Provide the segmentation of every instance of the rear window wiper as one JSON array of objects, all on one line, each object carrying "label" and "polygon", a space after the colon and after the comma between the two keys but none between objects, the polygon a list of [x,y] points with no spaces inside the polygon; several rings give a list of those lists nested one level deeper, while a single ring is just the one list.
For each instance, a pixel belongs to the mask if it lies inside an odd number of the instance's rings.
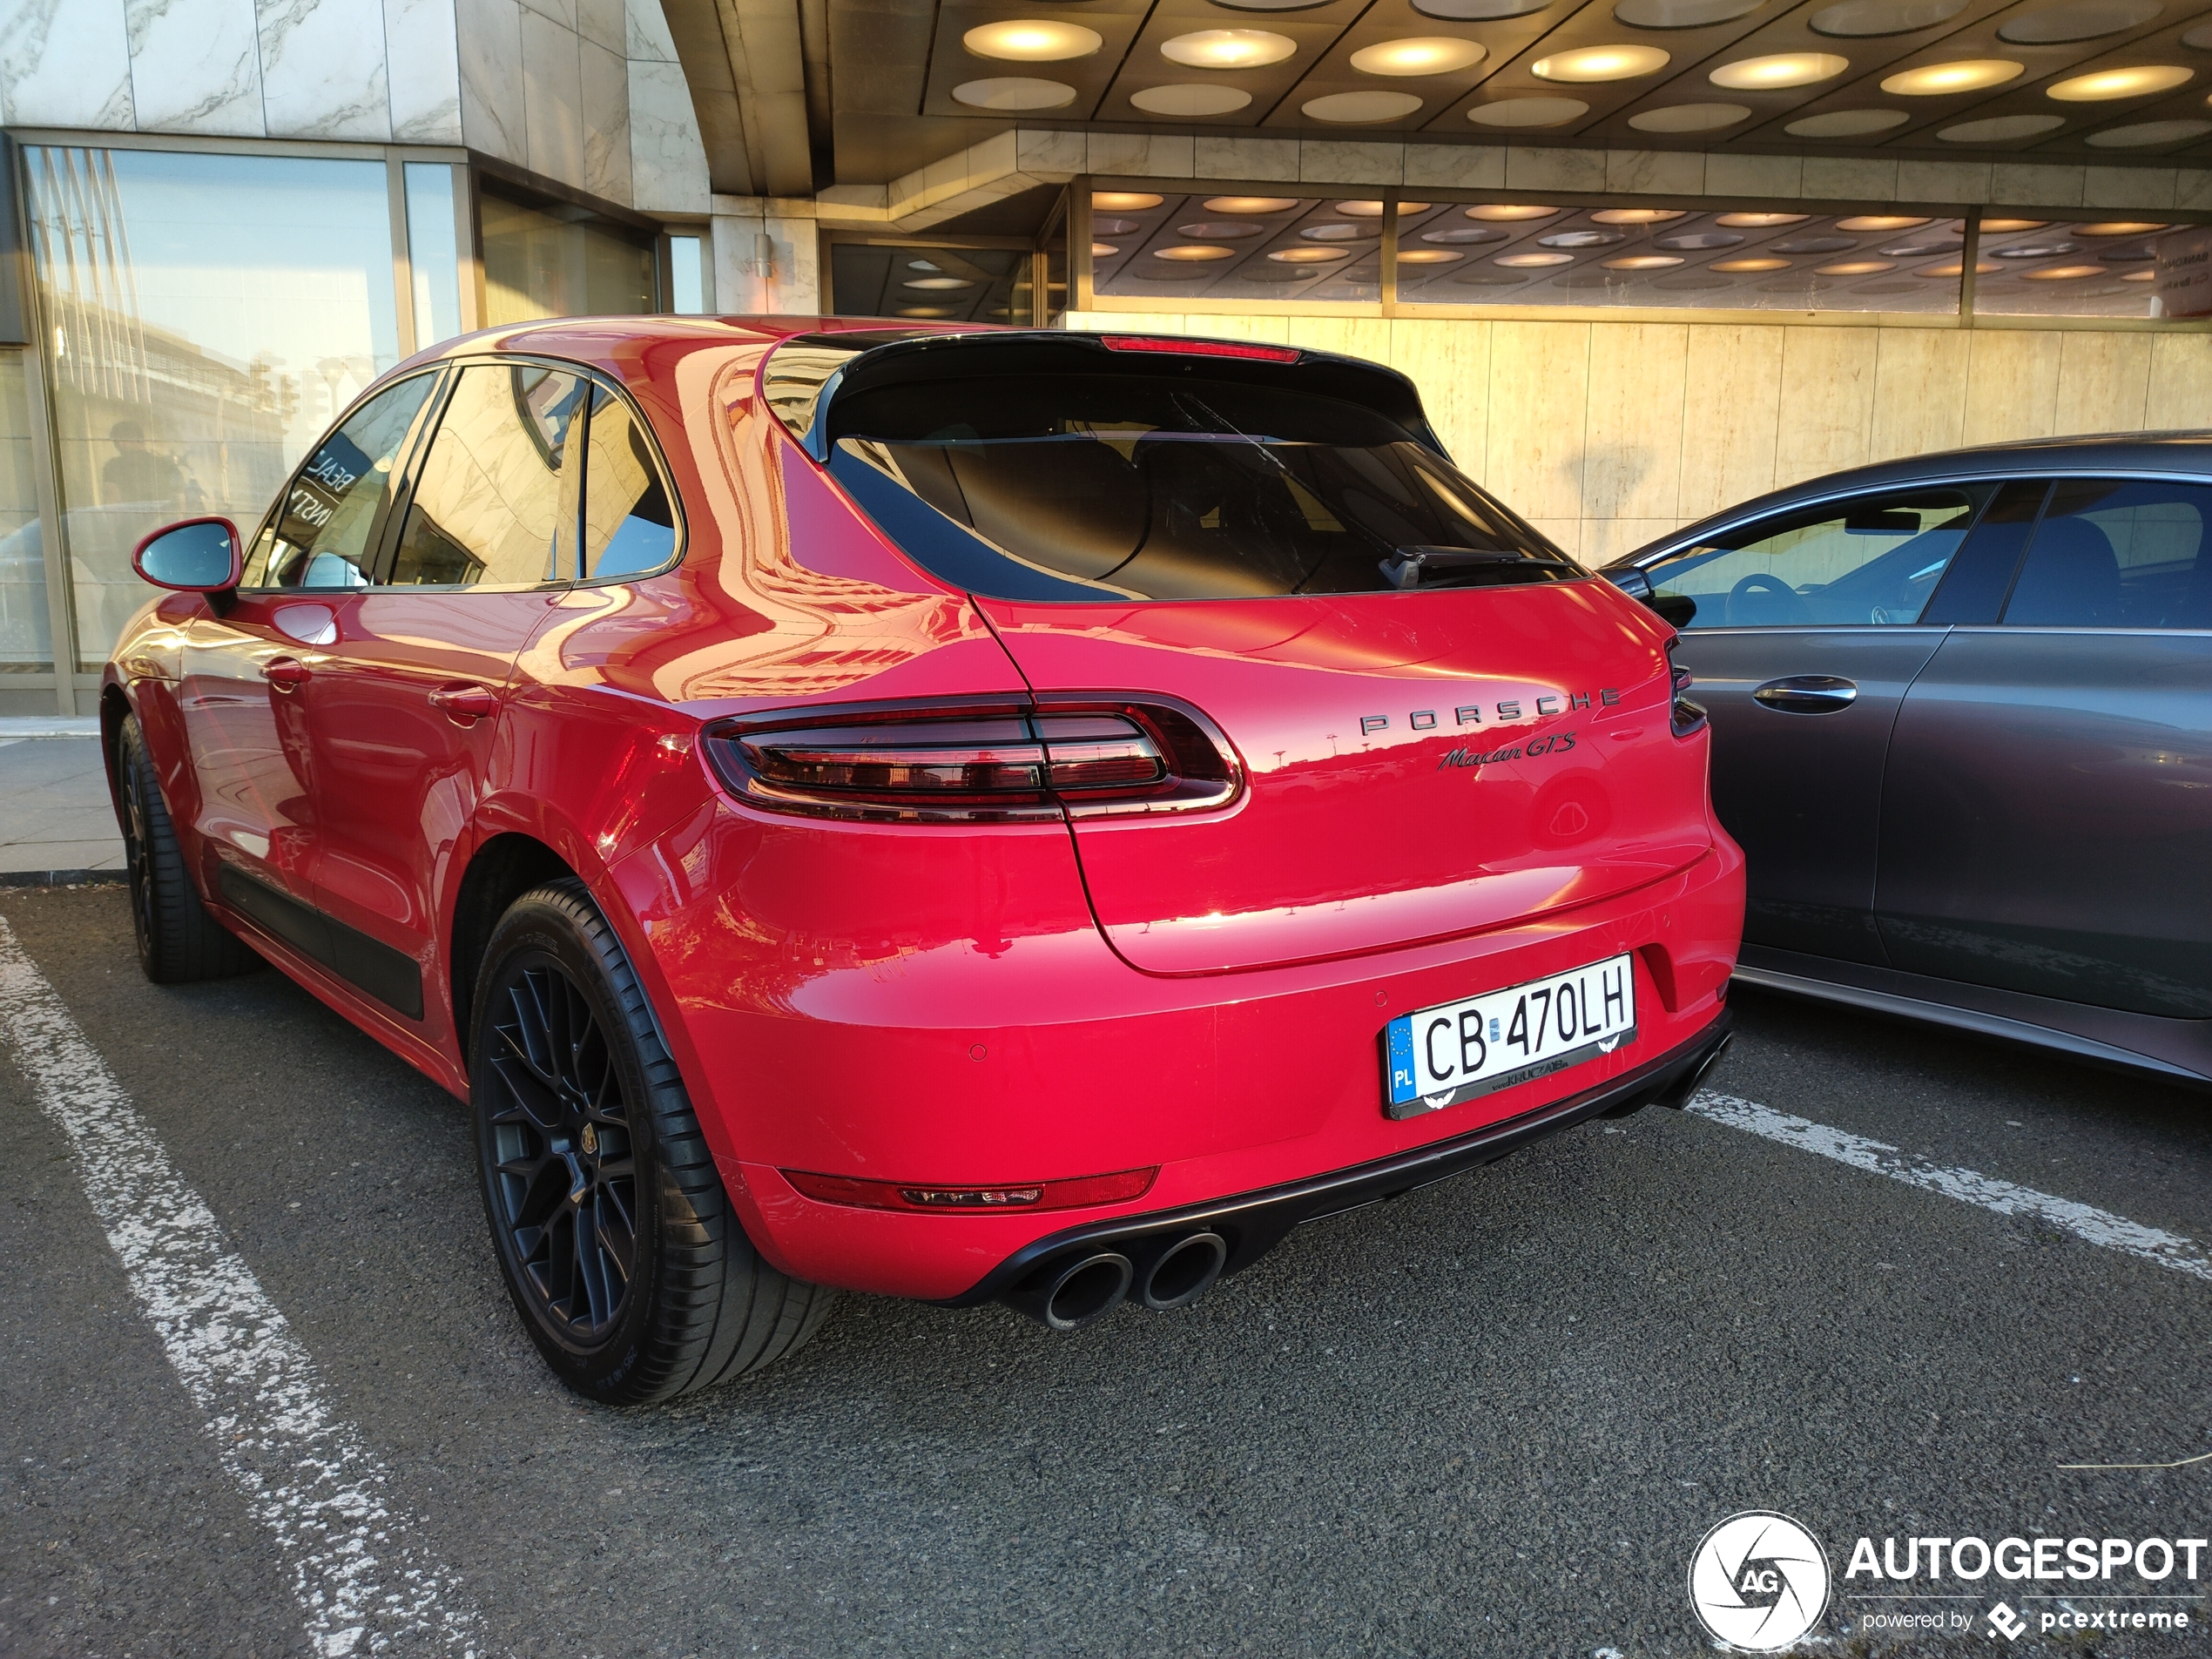
[{"label": "rear window wiper", "polygon": [[1460,576],[1478,578],[1508,576],[1521,570],[1576,571],[1578,568],[1568,560],[1508,550],[1475,550],[1420,544],[1399,546],[1378,566],[1391,585],[1402,590],[1424,585],[1440,586]]}]

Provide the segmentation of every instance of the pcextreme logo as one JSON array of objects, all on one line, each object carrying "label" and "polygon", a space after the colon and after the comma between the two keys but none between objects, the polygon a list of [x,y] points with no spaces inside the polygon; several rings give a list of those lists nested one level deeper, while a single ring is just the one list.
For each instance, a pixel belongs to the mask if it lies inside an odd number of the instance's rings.
[{"label": "pcextreme logo", "polygon": [[1688,1576],[1691,1606],[1706,1630],[1720,1642],[1750,1652],[1773,1652],[1797,1642],[1817,1625],[1828,1607],[1831,1571],[1823,1548],[1810,1532],[1791,1518],[1770,1512],[1752,1511],[1733,1515],[1708,1531],[1693,1554]]}]

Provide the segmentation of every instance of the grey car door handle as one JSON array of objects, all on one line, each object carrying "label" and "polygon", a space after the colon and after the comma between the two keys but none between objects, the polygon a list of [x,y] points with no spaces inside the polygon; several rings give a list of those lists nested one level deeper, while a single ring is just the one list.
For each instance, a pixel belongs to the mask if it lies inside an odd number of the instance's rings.
[{"label": "grey car door handle", "polygon": [[1769,708],[1785,712],[1814,714],[1838,711],[1850,706],[1859,693],[1855,682],[1835,676],[1807,675],[1779,678],[1760,685],[1752,693],[1754,699]]}]

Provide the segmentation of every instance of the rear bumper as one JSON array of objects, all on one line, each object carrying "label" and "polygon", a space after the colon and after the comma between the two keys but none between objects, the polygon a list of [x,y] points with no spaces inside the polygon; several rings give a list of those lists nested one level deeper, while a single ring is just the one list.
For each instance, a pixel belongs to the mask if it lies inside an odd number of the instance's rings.
[{"label": "rear bumper", "polygon": [[971,1289],[939,1305],[961,1308],[998,1298],[1033,1280],[1049,1279],[1063,1264],[1108,1248],[1139,1258],[1175,1237],[1204,1231],[1217,1232],[1230,1245],[1224,1274],[1249,1266],[1298,1225],[1393,1198],[1503,1157],[1534,1141],[1596,1117],[1625,1116],[1650,1104],[1682,1107],[1731,1041],[1732,1015],[1722,1005],[1703,1031],[1662,1055],[1593,1088],[1527,1113],[1406,1154],[1209,1203],[1066,1228],[1019,1250]]}]

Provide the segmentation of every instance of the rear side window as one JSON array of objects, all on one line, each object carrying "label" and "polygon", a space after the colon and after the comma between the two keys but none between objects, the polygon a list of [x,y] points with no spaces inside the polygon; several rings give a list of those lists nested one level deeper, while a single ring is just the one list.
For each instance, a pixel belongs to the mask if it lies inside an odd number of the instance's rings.
[{"label": "rear side window", "polygon": [[327,439],[289,483],[275,516],[259,536],[246,564],[242,587],[343,589],[367,585],[367,570],[391,498],[394,469],[408,435],[438,378],[434,372],[404,380],[366,401]]},{"label": "rear side window", "polygon": [[970,591],[1029,600],[1201,599],[1356,592],[1568,579],[1585,574],[1541,536],[1395,422],[1354,404],[1309,394],[1190,377],[1079,374],[945,379],[858,391],[831,406],[830,471],[883,530],[933,574]]},{"label": "rear side window", "polygon": [[2062,479],[2056,483],[2015,580],[2002,617],[2006,625],[2161,629],[2212,629],[2212,559],[2206,558],[2206,529],[2212,517],[2212,489],[2195,484],[2155,481]]},{"label": "rear side window", "polygon": [[667,489],[642,426],[620,398],[604,387],[593,388],[583,481],[584,503],[582,576],[588,579],[610,579],[658,570],[675,556],[677,539],[675,519]]},{"label": "rear side window", "polygon": [[461,370],[416,479],[388,583],[399,586],[529,585],[560,579],[573,564],[577,518],[577,471],[570,462],[570,434],[590,384],[582,377],[534,363],[470,365]]}]

